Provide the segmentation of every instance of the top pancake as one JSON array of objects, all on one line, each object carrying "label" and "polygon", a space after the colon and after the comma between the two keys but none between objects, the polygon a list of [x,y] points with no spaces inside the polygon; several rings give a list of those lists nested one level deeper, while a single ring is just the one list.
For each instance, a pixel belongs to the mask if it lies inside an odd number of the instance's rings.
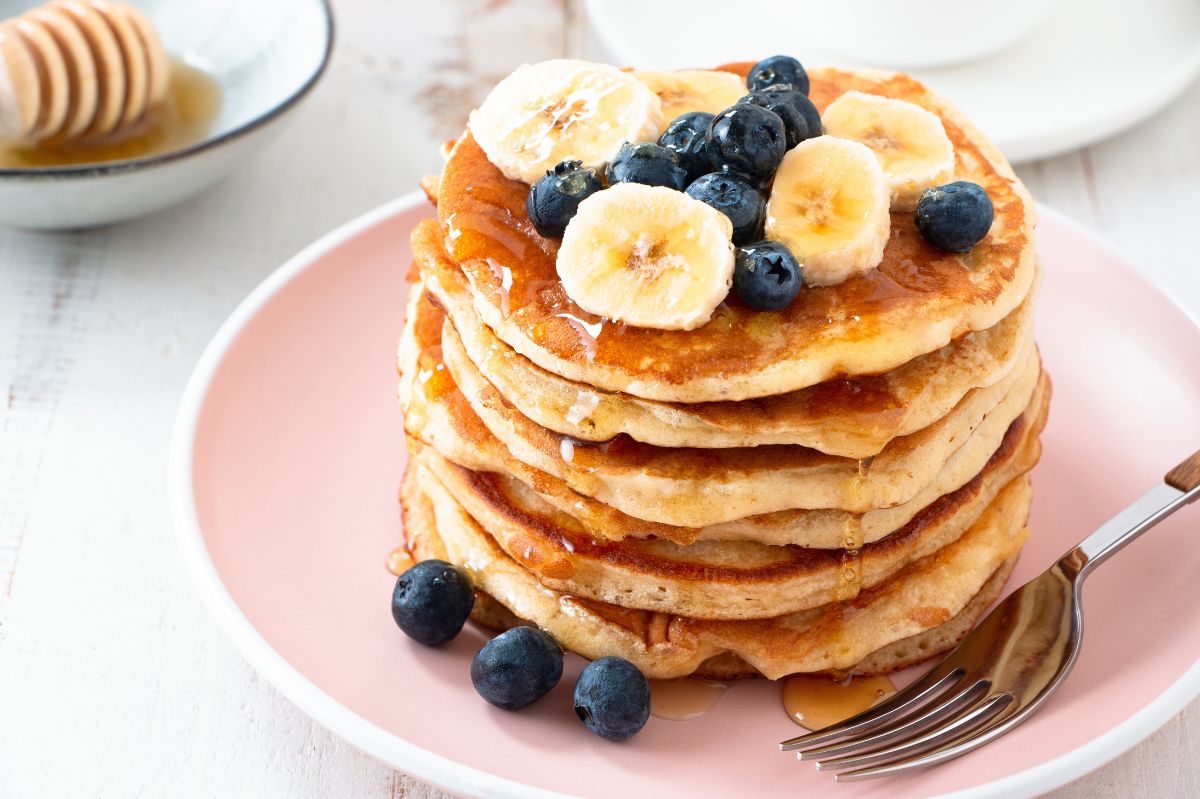
[{"label": "top pancake", "polygon": [[987,330],[973,332],[884,374],[830,381],[795,391],[747,402],[667,403],[605,391],[549,373],[501,342],[475,312],[470,285],[457,265],[445,253],[441,228],[435,220],[424,220],[413,230],[411,245],[422,281],[432,300],[443,309],[455,328],[454,346],[446,349],[448,359],[460,349],[495,388],[526,417],[546,428],[581,441],[605,442],[623,433],[636,440],[661,447],[727,448],[777,444],[796,444],[841,457],[864,458],[876,455],[894,438],[916,432],[946,415],[970,390],[995,385],[1014,370],[1032,345],[1036,286],[1014,312]]},{"label": "top pancake", "polygon": [[[438,210],[448,249],[471,283],[476,312],[501,340],[544,369],[569,379],[654,400],[685,403],[756,398],[794,391],[832,378],[883,373],[968,333],[995,325],[1021,303],[1033,282],[1035,267],[1032,232],[1036,212],[1030,196],[997,150],[960,113],[909,76],[890,72],[813,70],[810,97],[820,110],[845,91],[857,90],[913,102],[939,115],[956,150],[956,179],[972,180],[987,189],[995,208],[995,221],[986,239],[967,254],[946,253],[927,244],[915,228],[912,213],[892,214],[892,233],[879,268],[835,286],[803,289],[789,308],[779,312],[755,311],[732,298],[715,311],[711,322],[693,331],[663,331],[612,324],[581,309],[567,297],[554,269],[558,242],[539,237],[524,211],[529,186],[504,178],[467,132],[455,145],[443,170],[438,191]],[[744,74],[745,66],[727,68]]]}]

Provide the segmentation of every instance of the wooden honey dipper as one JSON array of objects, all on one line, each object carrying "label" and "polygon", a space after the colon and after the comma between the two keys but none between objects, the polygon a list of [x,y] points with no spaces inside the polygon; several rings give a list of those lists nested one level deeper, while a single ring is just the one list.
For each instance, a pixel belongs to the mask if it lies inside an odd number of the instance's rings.
[{"label": "wooden honey dipper", "polygon": [[31,143],[80,141],[101,138],[130,128],[142,120],[150,108],[162,101],[168,90],[170,63],[154,28],[141,12],[129,5],[98,0],[69,0],[52,2],[0,23],[0,138]]}]

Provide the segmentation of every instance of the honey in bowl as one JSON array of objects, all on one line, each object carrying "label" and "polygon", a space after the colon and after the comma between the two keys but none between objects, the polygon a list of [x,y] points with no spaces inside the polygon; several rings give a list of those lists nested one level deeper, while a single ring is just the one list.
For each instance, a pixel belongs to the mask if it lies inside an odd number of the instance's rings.
[{"label": "honey in bowl", "polygon": [[15,142],[0,145],[0,169],[26,169],[69,166],[145,158],[178,150],[200,142],[208,135],[221,107],[222,89],[217,80],[206,72],[179,59],[171,59],[167,91],[162,101],[148,109],[144,117],[133,125],[95,139],[41,142],[37,143]]}]

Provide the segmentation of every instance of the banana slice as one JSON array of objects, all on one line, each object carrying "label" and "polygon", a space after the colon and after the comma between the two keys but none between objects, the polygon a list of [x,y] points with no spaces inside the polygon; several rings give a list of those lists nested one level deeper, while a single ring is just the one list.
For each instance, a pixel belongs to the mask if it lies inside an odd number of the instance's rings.
[{"label": "banana slice", "polygon": [[470,113],[469,128],[491,162],[510,178],[532,184],[560,162],[568,158],[582,160],[585,166],[600,167],[614,156],[624,142],[656,140],[663,120],[660,100],[644,83],[612,66],[576,60],[558,59],[520,67],[497,85],[479,108]]},{"label": "banana slice", "polygon": [[827,134],[861,142],[874,151],[887,177],[890,189],[892,210],[902,212],[914,211],[924,189],[949,182],[954,171],[955,159],[954,149],[938,116],[912,103],[851,90],[828,105],[822,119]]},{"label": "banana slice", "polygon": [[890,233],[889,188],[883,171],[873,152],[860,142],[825,135],[802,142],[786,154],[775,176],[772,192],[767,205],[765,229],[767,238],[782,241],[803,262],[805,282],[811,285],[834,285],[879,265]]},{"label": "banana slice", "polygon": [[676,71],[635,71],[633,75],[648,86],[660,99],[664,118],[664,125],[686,112],[701,111],[715,114],[735,104],[747,91],[744,82],[734,73],[711,70],[680,70]]},{"label": "banana slice", "polygon": [[569,297],[583,309],[615,321],[646,328],[690,330],[705,324],[730,290],[734,266],[731,223],[725,215],[706,204],[672,189],[624,182],[586,198],[568,224],[557,257],[557,272]]}]

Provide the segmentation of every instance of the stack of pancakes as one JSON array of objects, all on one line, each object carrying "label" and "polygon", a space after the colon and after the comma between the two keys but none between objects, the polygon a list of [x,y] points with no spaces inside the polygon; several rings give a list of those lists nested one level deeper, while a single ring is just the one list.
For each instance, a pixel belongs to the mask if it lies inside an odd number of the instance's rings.
[{"label": "stack of pancakes", "polygon": [[1035,209],[1026,191],[994,147],[960,115],[916,81],[896,73],[813,71],[810,96],[819,109],[851,89],[915,102],[939,115],[956,150],[956,179],[974,181],[989,191],[997,218],[987,238],[966,255],[938,251],[922,239],[909,212],[893,214],[891,237],[880,267],[834,287],[806,288],[783,312],[754,311],[731,298],[697,331],[651,330],[610,323],[579,308],[566,295],[555,273],[556,242],[537,236],[524,211],[529,185],[505,178],[467,133],[450,147],[442,176],[427,187],[439,213],[413,233],[414,284],[400,351],[401,398],[412,459],[401,491],[406,533],[414,558],[442,558],[466,570],[479,592],[474,618],[493,627],[532,623],[586,658],[621,655],[651,677],[732,677],[820,672],[883,673],[951,648],[998,595],[1025,540],[1031,492],[1027,474],[1037,460],[1050,392],[1033,340],[1033,315],[1039,278],[1032,237]]}]

